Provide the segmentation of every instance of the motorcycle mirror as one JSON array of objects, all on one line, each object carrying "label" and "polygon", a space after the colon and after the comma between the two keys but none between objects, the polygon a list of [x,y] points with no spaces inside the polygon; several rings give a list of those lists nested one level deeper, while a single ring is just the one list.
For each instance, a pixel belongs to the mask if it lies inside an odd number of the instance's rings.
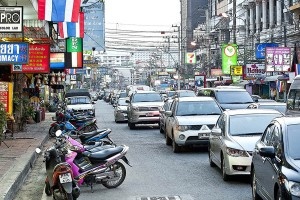
[{"label": "motorcycle mirror", "polygon": [[41,149],[40,148],[36,148],[35,151],[38,155],[41,151]]},{"label": "motorcycle mirror", "polygon": [[61,130],[57,130],[55,134],[57,138],[58,137],[62,135],[62,131]]}]

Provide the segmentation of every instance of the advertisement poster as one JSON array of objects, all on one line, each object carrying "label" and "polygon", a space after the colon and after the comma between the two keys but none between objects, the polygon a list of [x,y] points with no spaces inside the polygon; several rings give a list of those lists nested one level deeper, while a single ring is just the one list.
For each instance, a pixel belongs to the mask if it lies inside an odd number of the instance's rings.
[{"label": "advertisement poster", "polygon": [[266,47],[277,47],[280,45],[276,43],[259,43],[255,45],[255,51],[256,59],[265,59],[265,51]]},{"label": "advertisement poster", "polygon": [[195,75],[194,78],[196,88],[197,87],[206,87],[206,76],[204,75]]},{"label": "advertisement poster", "polygon": [[243,74],[243,66],[239,65],[232,65],[231,68],[231,76],[242,76]]},{"label": "advertisement poster", "polygon": [[50,69],[49,70],[50,60],[50,44],[30,44],[29,47],[29,60],[28,64],[19,65],[15,65],[12,69],[12,73],[49,73]]},{"label": "advertisement poster", "polygon": [[223,44],[222,47],[222,70],[223,74],[230,74],[230,69],[231,65],[237,65],[237,45],[235,44]]},{"label": "advertisement poster", "polygon": [[291,48],[289,47],[273,47],[275,48],[270,47],[266,47],[266,57],[265,61],[266,71],[269,72],[287,72],[291,70]]},{"label": "advertisement poster", "polygon": [[0,102],[2,102],[6,111],[8,114],[12,115],[12,109],[13,107],[12,102],[13,96],[12,98],[13,90],[13,83],[7,82],[0,82]]},{"label": "advertisement poster", "polygon": [[246,64],[244,72],[244,79],[254,79],[258,77],[265,77],[266,75],[265,68],[265,64]]}]

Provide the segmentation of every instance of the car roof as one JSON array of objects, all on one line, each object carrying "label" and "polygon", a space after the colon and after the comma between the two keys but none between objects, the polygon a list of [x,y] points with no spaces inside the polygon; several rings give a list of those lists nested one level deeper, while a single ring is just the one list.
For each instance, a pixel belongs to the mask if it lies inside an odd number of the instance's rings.
[{"label": "car roof", "polygon": [[195,92],[191,90],[176,90],[175,92],[179,93],[184,92]]},{"label": "car roof", "polygon": [[142,93],[155,93],[159,94],[159,92],[153,91],[149,90],[151,91],[137,91],[133,92],[133,94]]},{"label": "car roof", "polygon": [[198,90],[200,91],[207,90],[222,91],[248,91],[246,89],[240,88],[231,88],[233,87],[229,88],[225,88],[221,87],[223,88],[202,88]]},{"label": "car roof", "polygon": [[204,96],[197,97],[199,96],[195,97],[180,97],[176,98],[179,99],[177,100],[181,102],[188,101],[215,101],[212,97]]},{"label": "car roof", "polygon": [[282,122],[286,125],[299,124],[300,124],[300,117],[287,116],[284,116],[276,118],[277,121]]},{"label": "car roof", "polygon": [[266,101],[264,102],[263,100],[262,102],[258,102],[252,103],[250,104],[261,105],[267,105],[282,106],[286,106],[286,103],[273,101]]},{"label": "car roof", "polygon": [[257,114],[283,114],[279,112],[279,111],[271,109],[235,109],[231,110],[226,110],[223,112],[229,115],[240,115]]}]

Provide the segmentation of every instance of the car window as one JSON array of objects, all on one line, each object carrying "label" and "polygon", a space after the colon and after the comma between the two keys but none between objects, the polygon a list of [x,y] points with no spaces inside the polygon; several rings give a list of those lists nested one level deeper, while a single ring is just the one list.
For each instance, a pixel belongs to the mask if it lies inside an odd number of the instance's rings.
[{"label": "car window", "polygon": [[216,128],[220,128],[223,133],[224,133],[225,129],[225,114],[222,114],[218,119],[216,124]]},{"label": "car window", "polygon": [[126,106],[129,104],[126,103],[126,99],[119,99],[118,101],[118,105],[122,106]]},{"label": "car window", "polygon": [[269,126],[266,128],[266,129],[261,141],[267,146],[271,145],[269,143],[272,137],[272,133],[275,125],[274,124]]},{"label": "car window", "polygon": [[247,91],[237,91],[239,92],[233,91],[219,91],[215,94],[218,102],[222,104],[223,103],[250,103],[254,102],[250,95]]},{"label": "car window", "polygon": [[272,132],[272,137],[270,141],[270,145],[274,147],[275,151],[275,155],[279,158],[281,158],[282,152],[282,138],[281,129],[277,126],[275,126]]},{"label": "car window", "polygon": [[132,99],[132,102],[153,102],[162,101],[162,98],[160,94],[158,93],[142,93],[138,94],[138,93],[134,95]]},{"label": "car window", "polygon": [[84,104],[90,104],[91,102],[91,100],[87,97],[71,97],[73,98],[68,98],[67,103],[69,105]]},{"label": "car window", "polygon": [[286,139],[287,137],[287,145],[284,146],[286,146],[288,155],[293,159],[295,159],[300,160],[300,147],[299,143],[300,139],[300,133],[299,135],[300,126],[299,124],[295,124],[293,125],[288,125],[287,128],[287,134],[288,132]]},{"label": "car window", "polygon": [[222,111],[215,101],[183,101],[178,103],[178,106],[176,114],[177,116],[194,115],[204,115],[217,114],[221,114]]}]

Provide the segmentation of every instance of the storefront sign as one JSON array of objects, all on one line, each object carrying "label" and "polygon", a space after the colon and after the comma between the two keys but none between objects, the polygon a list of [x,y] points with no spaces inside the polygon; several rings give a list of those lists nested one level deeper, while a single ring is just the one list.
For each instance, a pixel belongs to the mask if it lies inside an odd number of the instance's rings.
[{"label": "storefront sign", "polygon": [[223,74],[230,74],[230,67],[233,65],[237,65],[237,45],[235,44],[223,44],[222,47],[222,70]]},{"label": "storefront sign", "polygon": [[222,69],[217,68],[213,68],[209,71],[211,72],[211,76],[222,76],[223,75],[222,70]]},{"label": "storefront sign", "polygon": [[4,7],[0,6],[0,32],[3,33],[13,33],[22,32],[23,30],[23,8],[22,6],[16,7],[10,6],[12,7]]},{"label": "storefront sign", "polygon": [[12,72],[13,73],[49,73],[50,69],[49,70],[50,60],[50,44],[30,44],[29,47],[29,63],[21,66],[21,69],[18,68],[18,71],[14,71],[14,68]]},{"label": "storefront sign", "polygon": [[12,101],[13,87],[13,83],[7,82],[0,82],[0,102],[2,102],[4,106],[6,112],[11,115],[12,113]]},{"label": "storefront sign", "polygon": [[291,67],[291,48],[287,47],[266,47],[266,57],[265,61],[266,65],[266,71],[269,72],[286,72],[290,71]]},{"label": "storefront sign", "polygon": [[234,65],[232,66],[231,67],[231,76],[242,76],[243,74],[243,66],[239,65]]},{"label": "storefront sign", "polygon": [[266,76],[265,69],[265,64],[246,64],[244,72],[244,79],[254,79],[254,78]]},{"label": "storefront sign", "polygon": [[27,64],[29,60],[28,55],[29,48],[29,44],[24,42],[19,43],[11,42],[0,42],[0,64]]},{"label": "storefront sign", "polygon": [[255,51],[256,59],[265,59],[265,51],[266,47],[277,47],[280,45],[276,43],[258,43],[260,44],[256,44],[255,47]]},{"label": "storefront sign", "polygon": [[67,45],[65,58],[66,68],[83,68],[83,39],[81,38],[71,37],[67,39],[66,40]]}]

